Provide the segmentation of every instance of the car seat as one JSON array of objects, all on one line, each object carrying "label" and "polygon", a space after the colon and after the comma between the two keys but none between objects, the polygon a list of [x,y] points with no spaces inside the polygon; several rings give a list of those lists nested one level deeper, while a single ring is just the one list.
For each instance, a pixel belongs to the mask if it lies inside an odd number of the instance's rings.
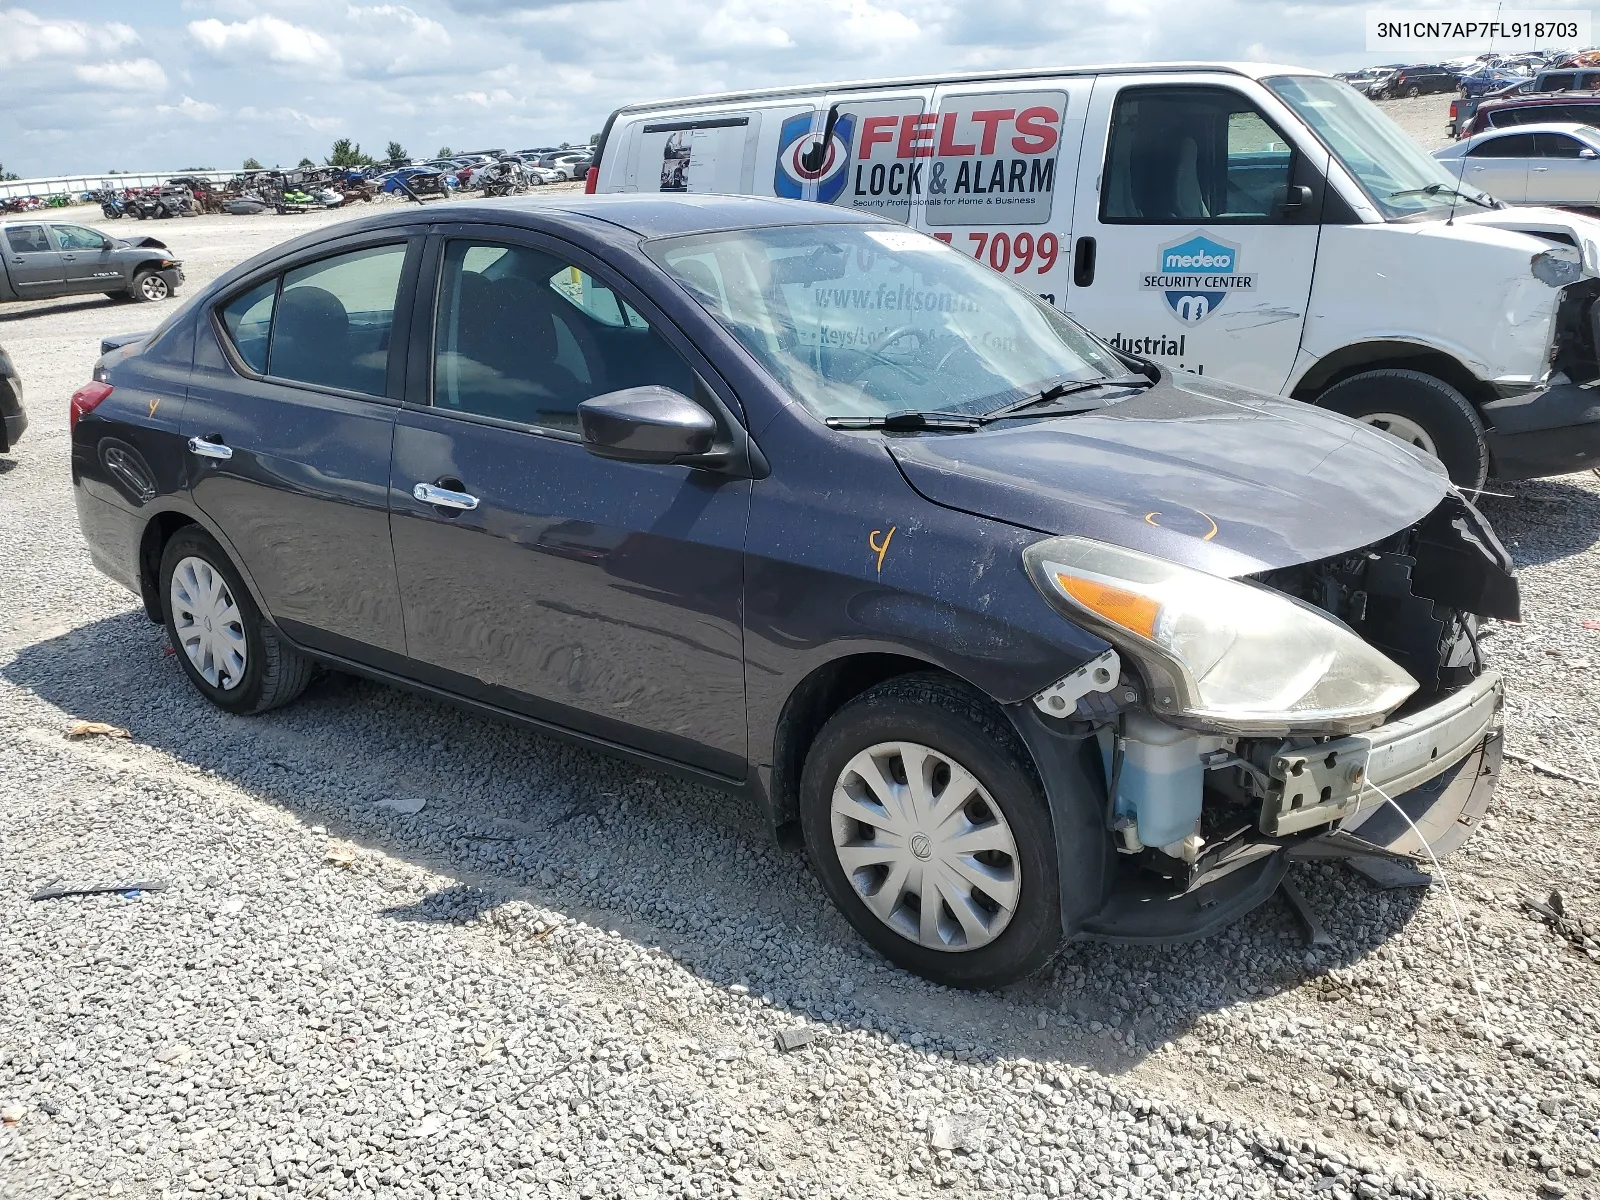
[{"label": "car seat", "polygon": [[268,373],[285,378],[378,394],[382,393],[382,371],[356,364],[348,314],[342,302],[332,293],[317,286],[299,285],[283,291],[274,321]]}]

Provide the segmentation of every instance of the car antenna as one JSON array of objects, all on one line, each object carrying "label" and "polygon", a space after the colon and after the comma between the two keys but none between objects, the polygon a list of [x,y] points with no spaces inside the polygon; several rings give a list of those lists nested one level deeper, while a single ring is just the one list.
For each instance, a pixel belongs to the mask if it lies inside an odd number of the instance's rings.
[{"label": "car antenna", "polygon": [[1458,174],[1457,185],[1452,191],[1451,207],[1447,218],[1446,227],[1452,227],[1455,212],[1458,206],[1461,195],[1461,189],[1464,185],[1465,153],[1459,159],[1462,165]]},{"label": "car antenna", "polygon": [[839,114],[839,106],[836,102],[830,107],[820,139],[803,153],[800,160],[801,165],[807,172],[814,173],[818,172],[824,163],[826,154],[834,133]]}]

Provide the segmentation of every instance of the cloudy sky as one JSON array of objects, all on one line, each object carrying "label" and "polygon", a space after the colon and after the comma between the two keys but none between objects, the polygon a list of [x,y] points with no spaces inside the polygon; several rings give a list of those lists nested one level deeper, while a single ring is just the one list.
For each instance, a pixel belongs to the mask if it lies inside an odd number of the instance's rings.
[{"label": "cloudy sky", "polygon": [[977,68],[1185,58],[1254,59],[1338,69],[1366,62],[1361,6],[1223,0],[411,0],[407,3],[303,0],[38,0],[21,8],[0,0],[0,165],[26,177],[79,171],[235,168],[249,155],[270,166],[325,156],[334,137],[350,136],[371,152],[395,138],[415,155],[432,154],[440,147],[522,146],[585,140],[623,102],[735,88]]}]

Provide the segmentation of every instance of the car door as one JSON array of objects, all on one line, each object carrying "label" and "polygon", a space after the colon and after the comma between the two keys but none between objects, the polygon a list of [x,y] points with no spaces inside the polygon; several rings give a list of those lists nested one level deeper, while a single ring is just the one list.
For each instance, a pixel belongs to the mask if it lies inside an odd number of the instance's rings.
[{"label": "car door", "polygon": [[1073,219],[1073,278],[1067,308],[1096,333],[1129,351],[1275,393],[1285,385],[1298,353],[1316,260],[1328,154],[1266,90],[1229,77],[1128,76],[1100,75],[1091,96]]},{"label": "car door", "polygon": [[26,299],[32,296],[50,296],[62,294],[65,289],[64,265],[59,251],[50,239],[43,223],[10,226],[6,228],[5,267],[7,275],[18,298]]},{"label": "car door", "polygon": [[951,244],[1054,304],[1066,305],[1070,272],[1074,192],[1078,178],[1078,163],[1093,77],[1064,76],[1051,79],[942,85],[936,90],[934,114],[914,121],[906,141],[926,181],[920,203],[914,207],[915,227]]},{"label": "car door", "polygon": [[1533,134],[1534,146],[1527,177],[1526,198],[1528,203],[1594,205],[1600,197],[1600,172],[1595,149],[1572,135],[1552,132]]},{"label": "car door", "polygon": [[746,754],[741,606],[750,481],[679,466],[627,463],[592,457],[578,439],[577,405],[594,394],[655,383],[697,397],[724,420],[730,419],[706,386],[710,369],[642,296],[575,247],[528,232],[467,225],[442,228],[436,243],[437,290],[426,289],[415,324],[434,333],[415,339],[407,402],[397,421],[390,495],[393,540],[413,674],[439,686],[558,726],[731,778],[743,777]]},{"label": "car door", "polygon": [[60,250],[63,266],[63,277],[68,288],[75,293],[121,291],[123,282],[121,270],[112,260],[113,243],[109,238],[95,230],[79,225],[52,223],[50,229]]},{"label": "car door", "polygon": [[223,295],[197,338],[195,364],[183,416],[193,501],[231,544],[235,557],[256,585],[273,619],[291,639],[318,650],[385,668],[402,662],[405,640],[389,535],[388,487],[394,420],[403,386],[405,338],[421,242],[420,231],[385,229],[309,249],[265,276],[252,277]]},{"label": "car door", "polygon": [[1497,198],[1510,203],[1523,203],[1527,200],[1529,168],[1532,164],[1535,143],[1533,134],[1509,132],[1486,137],[1468,149],[1465,156],[1465,181]]}]

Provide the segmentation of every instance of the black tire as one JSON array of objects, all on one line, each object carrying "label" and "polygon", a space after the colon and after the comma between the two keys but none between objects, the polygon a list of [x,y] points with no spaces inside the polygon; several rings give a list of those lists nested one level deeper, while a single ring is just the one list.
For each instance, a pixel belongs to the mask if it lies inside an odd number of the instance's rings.
[{"label": "black tire", "polygon": [[1415,422],[1426,432],[1455,485],[1467,490],[1481,489],[1488,473],[1489,459],[1483,423],[1470,401],[1449,383],[1416,370],[1380,369],[1349,376],[1317,397],[1316,404],[1359,420],[1377,414],[1392,413]]},{"label": "black tire", "polygon": [[131,284],[127,296],[137,302],[149,302],[170,299],[172,295],[172,289],[167,280],[157,271],[145,270],[136,274]]},{"label": "black tire", "polygon": [[[230,560],[211,536],[194,525],[181,528],[164,547],[158,578],[165,625],[178,662],[199,692],[220,709],[240,715],[254,715],[290,703],[304,691],[314,671],[313,661],[285,643],[262,616]],[[185,558],[200,558],[221,576],[240,615],[246,649],[244,674],[231,688],[209,683],[185,653],[172,609],[172,574]]]},{"label": "black tire", "polygon": [[[872,688],[842,707],[823,727],[808,751],[802,777],[799,814],[811,864],[832,902],[871,945],[897,965],[940,984],[965,988],[995,988],[1029,975],[1047,963],[1062,943],[1058,862],[1049,810],[1033,762],[1011,725],[980,692],[945,676],[921,673],[895,678]],[[974,776],[1001,811],[1016,844],[1020,894],[1010,921],[992,941],[972,951],[948,951],[925,947],[887,926],[864,902],[845,873],[834,846],[831,809],[834,786],[854,755],[871,746],[892,741],[918,742],[950,757]]]}]

